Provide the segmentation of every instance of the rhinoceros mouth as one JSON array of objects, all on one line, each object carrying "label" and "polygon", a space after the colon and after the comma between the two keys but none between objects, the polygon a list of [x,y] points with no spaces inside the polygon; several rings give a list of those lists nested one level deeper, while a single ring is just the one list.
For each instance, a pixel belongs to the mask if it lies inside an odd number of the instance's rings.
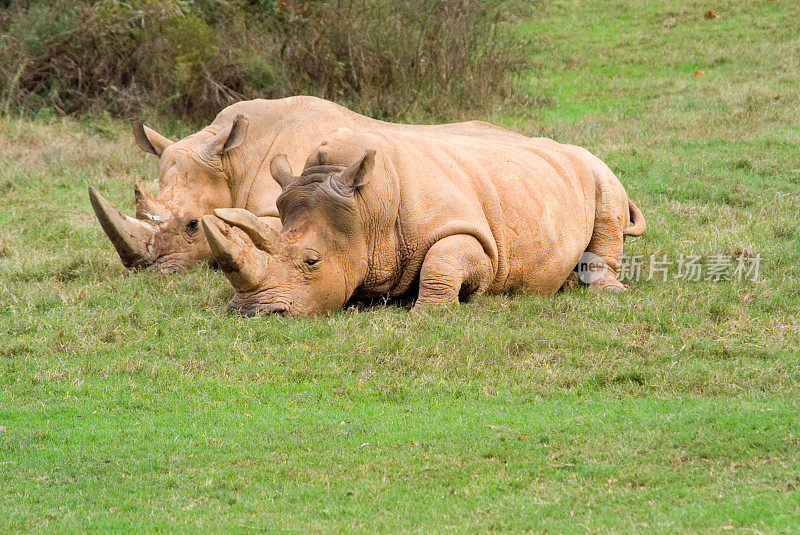
[{"label": "rhinoceros mouth", "polygon": [[176,274],[186,272],[188,268],[180,264],[172,263],[165,263],[157,262],[153,264],[147,269],[154,271],[157,271],[166,274]]},{"label": "rhinoceros mouth", "polygon": [[284,317],[292,317],[293,315],[289,310],[289,309],[282,305],[272,304],[262,304],[258,303],[253,306],[257,313],[264,314],[272,314]]},{"label": "rhinoceros mouth", "polygon": [[253,302],[237,294],[228,302],[228,310],[244,317],[252,317],[258,315],[275,315],[287,318],[293,317],[293,314],[285,306],[277,304],[266,304],[257,302]]},{"label": "rhinoceros mouth", "polygon": [[153,225],[137,219],[132,218],[121,213],[94,188],[90,186],[88,190],[91,204],[101,226],[117,252],[123,264],[130,269],[136,269],[147,268],[155,262],[155,256],[152,251],[153,238],[156,232]]}]

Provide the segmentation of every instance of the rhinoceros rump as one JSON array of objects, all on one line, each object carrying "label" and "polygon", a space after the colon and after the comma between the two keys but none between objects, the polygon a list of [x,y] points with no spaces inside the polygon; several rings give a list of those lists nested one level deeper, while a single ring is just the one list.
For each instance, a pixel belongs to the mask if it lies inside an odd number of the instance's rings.
[{"label": "rhinoceros rump", "polygon": [[275,100],[255,100],[236,103],[223,110],[210,126],[175,143],[146,126],[137,119],[132,121],[134,136],[139,147],[160,158],[158,198],[150,196],[139,183],[135,189],[137,221],[122,215],[95,190],[90,190],[92,205],[101,225],[127,268],[151,267],[167,272],[181,271],[212,255],[199,224],[202,216],[222,207],[242,207],[259,216],[278,215],[274,203],[281,189],[271,176],[268,164],[276,154],[286,153],[293,165],[300,167],[309,153],[319,145],[324,135],[341,126],[379,128],[433,132],[457,132],[463,135],[513,137],[519,134],[481,122],[426,126],[390,124],[364,117],[338,105],[318,98],[301,96]]},{"label": "rhinoceros rump", "polygon": [[277,202],[283,228],[275,233],[257,218],[240,209],[220,209],[202,219],[211,248],[236,292],[228,307],[248,316],[254,312],[276,312],[292,316],[309,316],[340,308],[353,297],[402,296],[418,286],[418,305],[453,301],[486,292],[500,292],[514,289],[549,294],[558,290],[571,274],[583,252],[592,253],[606,268],[589,285],[591,289],[625,291],[617,276],[625,235],[641,235],[645,229],[644,219],[608,166],[584,149],[541,138],[491,138],[340,129],[329,136],[309,159],[301,176],[293,176],[289,160],[280,156],[272,160],[272,174],[283,188]]}]

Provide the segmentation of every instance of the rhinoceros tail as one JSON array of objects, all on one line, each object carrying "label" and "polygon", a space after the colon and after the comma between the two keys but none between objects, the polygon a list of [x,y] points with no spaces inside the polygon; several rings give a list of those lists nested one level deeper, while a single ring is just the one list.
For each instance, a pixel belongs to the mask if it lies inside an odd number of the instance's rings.
[{"label": "rhinoceros tail", "polygon": [[640,236],[645,232],[646,224],[643,214],[635,204],[629,199],[628,203],[630,215],[630,219],[632,226],[623,229],[623,234],[627,236]]}]

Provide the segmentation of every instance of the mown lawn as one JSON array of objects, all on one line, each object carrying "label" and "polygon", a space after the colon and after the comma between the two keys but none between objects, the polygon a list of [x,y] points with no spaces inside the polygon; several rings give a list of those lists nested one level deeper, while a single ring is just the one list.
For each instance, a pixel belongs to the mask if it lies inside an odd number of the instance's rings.
[{"label": "mown lawn", "polygon": [[[243,319],[224,312],[232,291],[221,274],[203,268],[175,277],[143,272],[127,276],[91,212],[85,186],[94,185],[113,202],[130,209],[136,177],[156,189],[156,162],[137,150],[123,121],[0,118],[0,531],[255,530],[366,532],[526,531],[542,532],[721,531],[795,532],[800,528],[800,157],[800,5],[789,1],[665,2],[622,0],[611,2],[547,1],[519,31],[530,40],[534,71],[518,85],[528,104],[498,109],[491,121],[590,148],[615,170],[648,219],[648,233],[627,243],[628,254],[644,257],[701,255],[705,275],[715,254],[761,258],[758,281],[686,281],[645,275],[626,295],[594,295],[581,289],[547,298],[521,295],[493,296],[412,316],[401,305],[349,310],[315,320]],[[718,11],[718,20],[702,16],[709,8]]]}]

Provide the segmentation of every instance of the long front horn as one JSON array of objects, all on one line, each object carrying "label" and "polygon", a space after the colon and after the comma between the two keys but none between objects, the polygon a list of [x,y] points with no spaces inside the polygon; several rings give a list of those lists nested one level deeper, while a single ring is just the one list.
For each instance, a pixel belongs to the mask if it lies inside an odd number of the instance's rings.
[{"label": "long front horn", "polygon": [[155,231],[153,227],[141,221],[126,216],[120,212],[97,192],[91,185],[89,191],[90,200],[95,213],[103,229],[118,253],[123,264],[128,268],[142,268],[151,265],[154,260],[152,253],[148,249],[148,245],[152,240]]},{"label": "long front horn", "polygon": [[275,254],[280,252],[284,247],[283,239],[277,231],[261,222],[257,217],[247,210],[238,208],[223,208],[214,210],[215,215],[229,224],[239,228],[246,233],[258,248],[270,254]]},{"label": "long front horn", "polygon": [[265,253],[255,247],[236,230],[214,215],[204,215],[202,219],[202,224],[206,238],[218,264],[236,290],[245,292],[258,286],[266,275]]}]

